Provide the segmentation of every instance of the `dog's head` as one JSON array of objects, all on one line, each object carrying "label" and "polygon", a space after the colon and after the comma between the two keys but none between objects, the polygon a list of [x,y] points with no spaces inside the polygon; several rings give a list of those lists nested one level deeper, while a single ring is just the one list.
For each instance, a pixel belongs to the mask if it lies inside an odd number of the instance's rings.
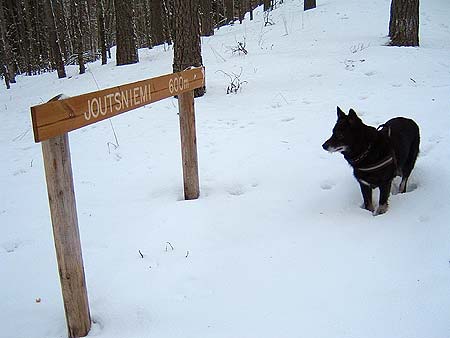
[{"label": "dog's head", "polygon": [[353,109],[350,109],[348,116],[337,106],[337,121],[332,131],[332,135],[322,146],[324,150],[331,152],[344,152],[349,151],[352,146],[357,142],[357,138],[359,134],[358,130],[360,130],[363,124],[361,120]]}]

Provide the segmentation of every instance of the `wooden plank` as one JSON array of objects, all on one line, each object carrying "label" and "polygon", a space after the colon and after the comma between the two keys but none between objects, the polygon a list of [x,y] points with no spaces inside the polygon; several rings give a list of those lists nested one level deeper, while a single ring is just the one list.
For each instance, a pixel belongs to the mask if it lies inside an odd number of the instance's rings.
[{"label": "wooden plank", "polygon": [[35,142],[39,142],[97,122],[145,105],[204,86],[205,79],[203,66],[177,73],[169,74],[158,77],[127,84],[47,103],[31,107],[31,111]]},{"label": "wooden plank", "polygon": [[196,199],[199,197],[199,186],[198,163],[197,152],[196,129],[195,122],[194,99],[194,91],[190,91],[178,95],[181,143],[182,155],[183,173],[184,189],[185,200]]},{"label": "wooden plank", "polygon": [[42,148],[52,224],[59,273],[69,337],[84,337],[89,333],[91,323],[83,263],[78,224],[69,146],[68,133],[43,141]]}]

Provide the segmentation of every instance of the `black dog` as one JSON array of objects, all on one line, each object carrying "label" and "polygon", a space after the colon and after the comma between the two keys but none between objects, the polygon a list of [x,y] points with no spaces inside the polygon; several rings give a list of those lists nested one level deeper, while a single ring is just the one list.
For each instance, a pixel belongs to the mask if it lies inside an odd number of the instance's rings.
[{"label": "black dog", "polygon": [[[401,176],[402,178],[399,188],[400,193],[406,192],[407,182],[415,163],[419,150],[420,137],[419,128],[413,120],[401,117],[391,119],[377,129],[373,127],[365,125],[352,108],[347,115],[337,106],[337,114],[338,118],[331,137],[321,147],[330,152],[341,152],[346,160],[353,168],[353,174],[359,182],[364,202],[364,208],[371,211],[376,215],[384,213],[388,210],[388,200],[392,181],[395,176]],[[380,188],[379,206],[375,212],[372,201],[372,188]]]}]

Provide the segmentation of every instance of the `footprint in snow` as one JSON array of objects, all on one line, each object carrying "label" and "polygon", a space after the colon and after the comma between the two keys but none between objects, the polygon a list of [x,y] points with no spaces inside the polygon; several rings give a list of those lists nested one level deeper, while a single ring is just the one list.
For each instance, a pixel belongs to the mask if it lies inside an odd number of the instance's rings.
[{"label": "footprint in snow", "polygon": [[229,194],[233,196],[239,196],[244,194],[245,193],[244,188],[240,185],[236,184],[236,185],[231,186],[226,189]]},{"label": "footprint in snow", "polygon": [[22,169],[15,171],[13,174],[13,176],[18,176],[26,173],[27,171],[23,169]]},{"label": "footprint in snow", "polygon": [[19,249],[19,247],[21,243],[20,241],[7,241],[2,243],[2,247],[7,253],[11,253],[15,252],[18,247]]},{"label": "footprint in snow", "polygon": [[320,185],[321,189],[324,190],[331,190],[336,184],[335,182],[328,180],[323,181]]}]

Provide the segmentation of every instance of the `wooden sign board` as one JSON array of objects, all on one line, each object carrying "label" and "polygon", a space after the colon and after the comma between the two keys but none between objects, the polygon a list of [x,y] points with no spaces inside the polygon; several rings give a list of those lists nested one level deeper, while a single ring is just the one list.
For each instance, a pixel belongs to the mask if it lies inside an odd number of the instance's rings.
[{"label": "wooden sign board", "polygon": [[35,142],[40,142],[51,138],[120,114],[165,98],[191,91],[205,85],[204,67],[197,67],[181,72],[166,75],[110,88],[43,104],[31,107],[31,112]]}]

